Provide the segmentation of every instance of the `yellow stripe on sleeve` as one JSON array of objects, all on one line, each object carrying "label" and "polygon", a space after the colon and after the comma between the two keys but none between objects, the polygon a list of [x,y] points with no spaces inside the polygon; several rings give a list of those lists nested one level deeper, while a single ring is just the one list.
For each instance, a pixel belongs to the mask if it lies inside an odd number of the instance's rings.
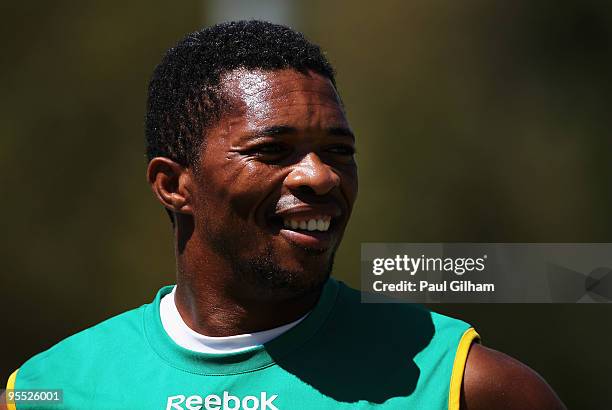
[{"label": "yellow stripe on sleeve", "polygon": [[[7,383],[6,388],[7,392],[10,390],[14,390],[15,388],[15,384],[17,373],[20,369],[16,369],[10,376]],[[13,402],[9,402],[8,396],[8,392],[5,398],[7,409],[10,410],[16,410],[16,406]]]},{"label": "yellow stripe on sleeve", "polygon": [[460,401],[461,389],[465,367],[469,350],[473,342],[480,340],[480,335],[472,328],[465,331],[461,338],[456,351],[451,377],[449,395],[449,402],[448,406],[449,410],[460,410]]}]

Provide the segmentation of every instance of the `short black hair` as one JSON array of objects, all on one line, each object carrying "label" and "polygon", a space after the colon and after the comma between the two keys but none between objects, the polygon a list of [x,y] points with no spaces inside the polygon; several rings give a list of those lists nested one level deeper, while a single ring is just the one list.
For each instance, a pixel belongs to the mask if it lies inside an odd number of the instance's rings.
[{"label": "short black hair", "polygon": [[291,68],[304,73],[310,70],[327,77],[336,88],[334,70],[318,46],[307,40],[304,35],[288,27],[263,21],[251,20],[223,23],[189,34],[174,47],[168,50],[161,62],[155,69],[149,84],[147,110],[145,122],[146,150],[148,160],[158,156],[166,157],[185,166],[196,164],[197,153],[204,139],[206,131],[220,116],[224,102],[218,91],[220,78],[223,74],[238,68],[272,70]]}]

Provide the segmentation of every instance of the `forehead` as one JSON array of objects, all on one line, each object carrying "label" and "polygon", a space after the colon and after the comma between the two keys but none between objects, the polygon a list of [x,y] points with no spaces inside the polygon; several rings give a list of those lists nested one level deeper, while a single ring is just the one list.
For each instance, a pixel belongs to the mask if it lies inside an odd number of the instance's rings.
[{"label": "forehead", "polygon": [[338,95],[334,87],[328,78],[313,72],[301,73],[292,69],[287,69],[270,71],[238,69],[227,73],[221,77],[221,91],[229,103],[229,108],[223,116],[232,118],[233,122],[242,120],[252,123],[271,121],[288,121],[303,127],[334,126],[346,126],[346,118]]}]

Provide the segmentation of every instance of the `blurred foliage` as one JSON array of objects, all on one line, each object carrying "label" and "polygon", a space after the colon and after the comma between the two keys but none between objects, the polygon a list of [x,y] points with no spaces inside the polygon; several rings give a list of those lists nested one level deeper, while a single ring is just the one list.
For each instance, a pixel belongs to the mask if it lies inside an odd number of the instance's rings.
[{"label": "blurred foliage", "polygon": [[[361,242],[612,242],[611,141],[612,4],[596,1],[409,1],[374,1],[296,2],[296,27],[322,46],[337,69],[339,87],[357,136],[361,193],[335,267],[336,276],[359,287],[359,251]],[[71,2],[3,2],[2,21],[0,154],[3,222],[1,287],[4,330],[0,375],[7,375],[29,356],[102,319],[149,301],[160,286],[174,281],[171,232],[166,215],[153,199],[144,180],[143,125],[147,80],[165,50],[207,20],[205,3],[193,1],[181,2]],[[609,384],[612,362],[605,350],[612,342],[609,305],[447,305],[434,308],[474,323],[487,344],[520,358],[540,372],[550,382],[570,408],[600,408],[612,402]]]}]

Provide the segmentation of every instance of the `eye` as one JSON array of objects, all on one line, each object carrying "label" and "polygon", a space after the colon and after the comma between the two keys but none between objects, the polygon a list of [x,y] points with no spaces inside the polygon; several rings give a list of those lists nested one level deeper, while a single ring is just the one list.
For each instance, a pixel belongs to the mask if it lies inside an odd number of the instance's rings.
[{"label": "eye", "polygon": [[287,149],[286,147],[281,144],[277,143],[266,143],[268,144],[263,144],[254,148],[253,152],[257,153],[270,154],[278,154],[286,151]]},{"label": "eye", "polygon": [[331,153],[340,155],[353,156],[355,153],[355,149],[353,146],[349,145],[336,145],[327,149],[327,151]]},{"label": "eye", "polygon": [[274,142],[267,143],[263,143],[255,146],[251,148],[247,151],[248,154],[264,162],[273,162],[278,161],[282,159],[290,153],[290,147],[286,144]]}]

